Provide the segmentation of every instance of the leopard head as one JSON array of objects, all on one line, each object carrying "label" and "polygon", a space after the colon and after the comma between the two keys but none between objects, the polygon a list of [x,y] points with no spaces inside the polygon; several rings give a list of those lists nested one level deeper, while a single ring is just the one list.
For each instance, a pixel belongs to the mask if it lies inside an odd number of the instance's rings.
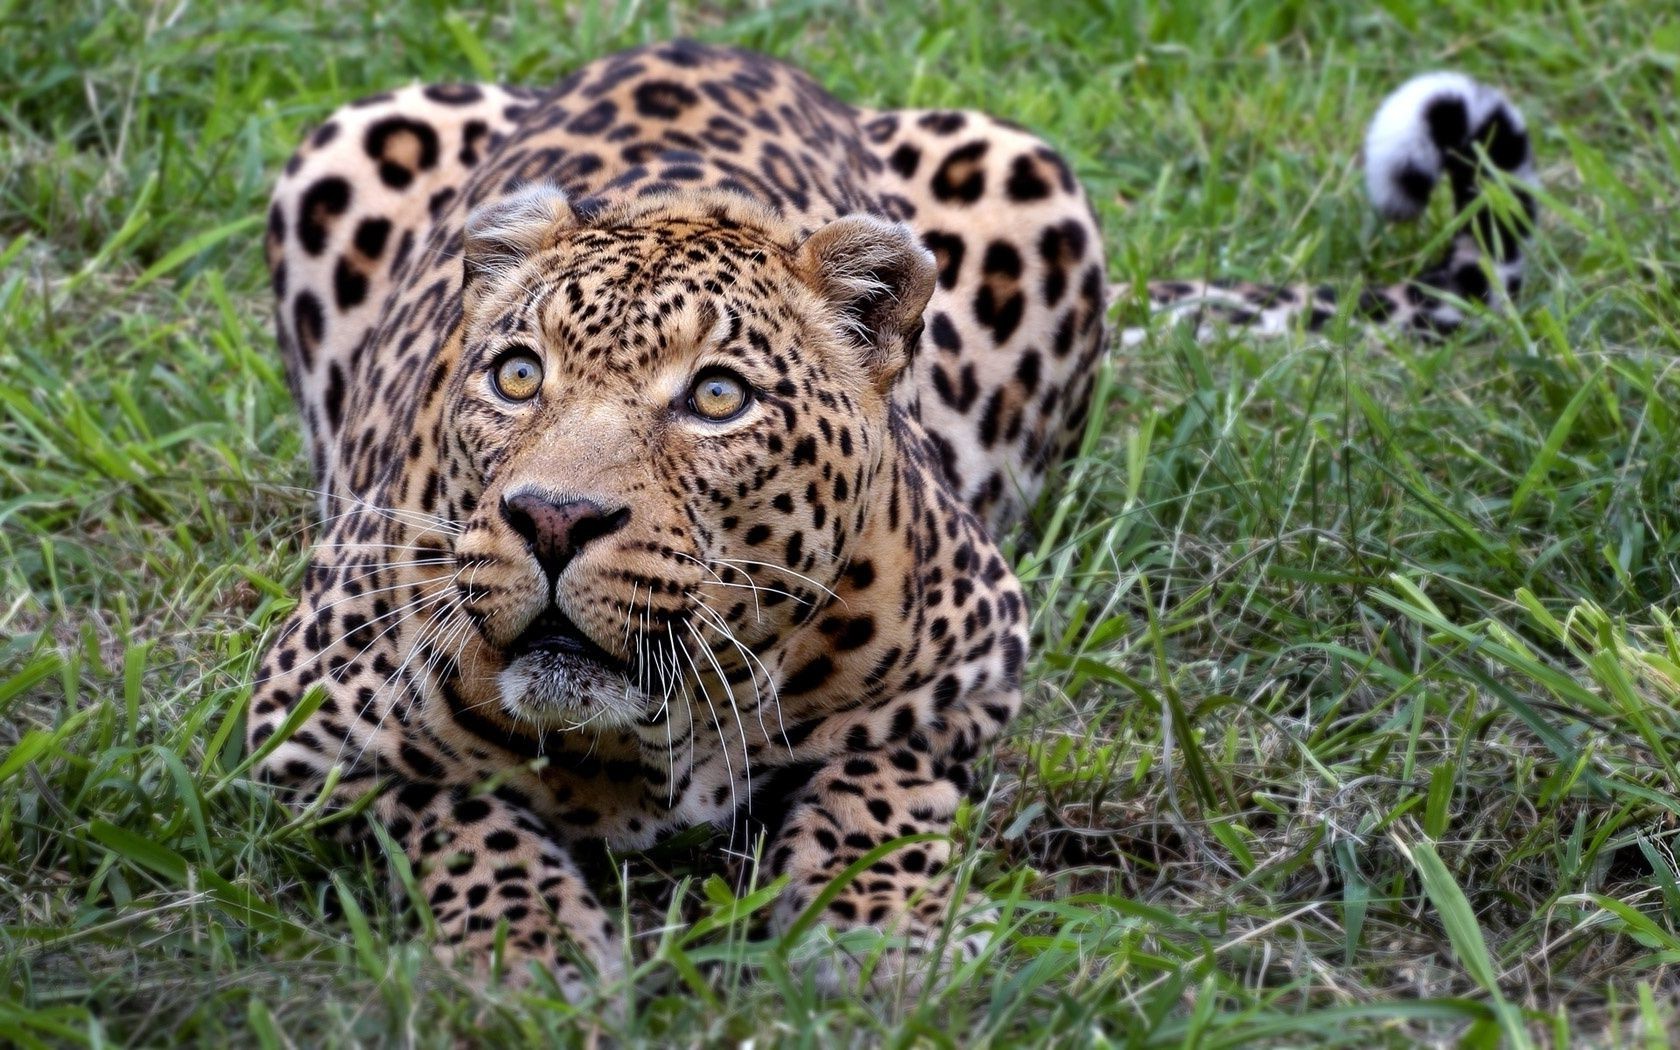
[{"label": "leopard head", "polygon": [[725,193],[656,198],[596,211],[573,206],[555,189],[537,186],[472,213],[464,232],[463,336],[443,411],[446,467],[440,480],[470,512],[454,551],[464,609],[494,655],[503,715],[534,726],[621,728],[654,718],[673,685],[704,670],[741,674],[811,617],[846,568],[870,512],[891,438],[891,390],[907,366],[936,277],[933,258],[907,227],[862,215],[840,218],[807,234],[744,198]]}]

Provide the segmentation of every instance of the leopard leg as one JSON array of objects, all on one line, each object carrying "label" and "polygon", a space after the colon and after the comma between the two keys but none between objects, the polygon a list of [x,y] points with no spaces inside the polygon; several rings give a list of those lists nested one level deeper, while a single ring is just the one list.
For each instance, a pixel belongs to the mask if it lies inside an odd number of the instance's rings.
[{"label": "leopard leg", "polygon": [[[989,934],[959,924],[952,934],[953,882],[941,875],[952,856],[948,833],[968,777],[962,768],[944,768],[928,754],[907,747],[894,753],[840,758],[818,769],[795,795],[767,851],[772,876],[787,876],[791,882],[778,902],[772,925],[786,933],[852,863],[876,848],[895,839],[931,834],[938,837],[907,843],[880,856],[838,889],[817,918],[821,929],[836,936],[820,936],[801,950],[821,986],[831,994],[855,988],[866,970],[873,989],[916,988],[936,974],[939,962],[956,964],[975,957],[988,943]],[[853,942],[844,933],[864,929],[878,931],[892,938],[884,945]],[[959,923],[971,921],[973,899],[960,904]]]},{"label": "leopard leg", "polygon": [[[622,973],[622,957],[615,943],[615,925],[567,854],[519,795],[505,788],[482,794],[458,787],[415,781],[385,790],[375,804],[375,815],[411,861],[418,890],[425,895],[437,926],[436,954],[445,961],[467,960],[477,980],[524,984],[540,972],[551,974],[569,1001],[578,1001],[591,986],[589,970],[608,980]],[[494,971],[500,943],[499,972]]]},{"label": "leopard leg", "polygon": [[[329,783],[328,811],[368,804],[369,813],[348,816],[333,825],[341,843],[378,855],[380,826],[400,848],[436,919],[440,957],[470,961],[481,984],[491,979],[494,948],[503,943],[502,980],[529,980],[534,965],[549,972],[570,997],[582,994],[585,975],[571,949],[604,977],[618,973],[620,957],[607,915],[543,818],[553,815],[554,799],[538,778],[519,769],[519,759],[480,748],[476,755],[451,746],[432,731],[425,715],[427,676],[442,658],[436,645],[455,631],[435,597],[439,583],[390,584],[395,573],[371,570],[353,555],[358,545],[334,541],[357,532],[356,516],[338,520],[310,570],[304,596],[267,655],[254,688],[248,715],[248,745],[262,753],[255,772],[293,807],[310,808]],[[295,709],[318,690],[323,691],[313,711],[274,743]],[[376,534],[374,549],[403,540],[397,525],[382,518],[392,531]],[[482,790],[494,777],[500,787]]]}]

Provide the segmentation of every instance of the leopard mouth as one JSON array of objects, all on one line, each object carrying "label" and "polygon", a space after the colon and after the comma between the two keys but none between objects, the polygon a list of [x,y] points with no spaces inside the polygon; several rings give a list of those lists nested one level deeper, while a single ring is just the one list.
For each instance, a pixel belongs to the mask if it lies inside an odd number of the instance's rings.
[{"label": "leopard mouth", "polygon": [[552,605],[528,625],[504,651],[509,661],[496,677],[504,711],[518,723],[554,730],[615,730],[631,725],[644,714],[647,698],[632,684],[626,661],[615,658],[586,635],[568,616]]},{"label": "leopard mouth", "polygon": [[548,608],[529,624],[506,649],[510,661],[533,655],[570,662],[574,661],[588,663],[622,674],[627,670],[627,664],[604,650],[591,639],[569,618],[551,603]]}]

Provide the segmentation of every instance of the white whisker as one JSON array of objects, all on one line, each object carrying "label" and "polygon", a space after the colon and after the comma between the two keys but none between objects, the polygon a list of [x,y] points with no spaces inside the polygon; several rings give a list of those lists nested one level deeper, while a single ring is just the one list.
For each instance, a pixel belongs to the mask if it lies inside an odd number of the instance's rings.
[{"label": "white whisker", "polygon": [[809,577],[790,568],[776,564],[748,559],[737,559],[717,557],[712,560],[720,563],[734,566],[745,565],[755,565],[774,571],[780,572],[808,583],[839,603],[844,607],[846,603],[837,593],[827,586]]},{"label": "white whisker", "polygon": [[771,694],[771,699],[785,747],[791,752],[793,747],[788,739],[779,699],[779,693],[774,678],[757,654],[738,640],[719,614],[696,596],[691,596],[698,610],[712,619],[710,625],[722,635],[727,642],[735,647],[738,652],[757,668],[757,673],[749,667],[755,691],[755,707],[764,739],[768,742],[770,734],[763,720],[763,698],[758,686],[758,672],[763,672],[765,683]]}]

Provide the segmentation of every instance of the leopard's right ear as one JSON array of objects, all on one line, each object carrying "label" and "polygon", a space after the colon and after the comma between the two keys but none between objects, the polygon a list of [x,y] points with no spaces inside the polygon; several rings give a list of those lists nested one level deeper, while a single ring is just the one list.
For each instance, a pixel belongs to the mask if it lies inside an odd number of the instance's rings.
[{"label": "leopard's right ear", "polygon": [[536,252],[553,245],[560,232],[576,224],[576,218],[564,194],[550,183],[535,183],[524,187],[508,196],[476,208],[467,219],[462,236],[463,290],[470,302],[476,289],[482,289],[486,279],[513,269]]},{"label": "leopard's right ear", "polygon": [[923,315],[935,287],[937,269],[934,257],[908,225],[864,214],[854,214],[834,220],[811,234],[798,249],[798,261],[807,278],[838,312],[838,324],[883,393],[889,390],[912,360],[923,330]]}]

